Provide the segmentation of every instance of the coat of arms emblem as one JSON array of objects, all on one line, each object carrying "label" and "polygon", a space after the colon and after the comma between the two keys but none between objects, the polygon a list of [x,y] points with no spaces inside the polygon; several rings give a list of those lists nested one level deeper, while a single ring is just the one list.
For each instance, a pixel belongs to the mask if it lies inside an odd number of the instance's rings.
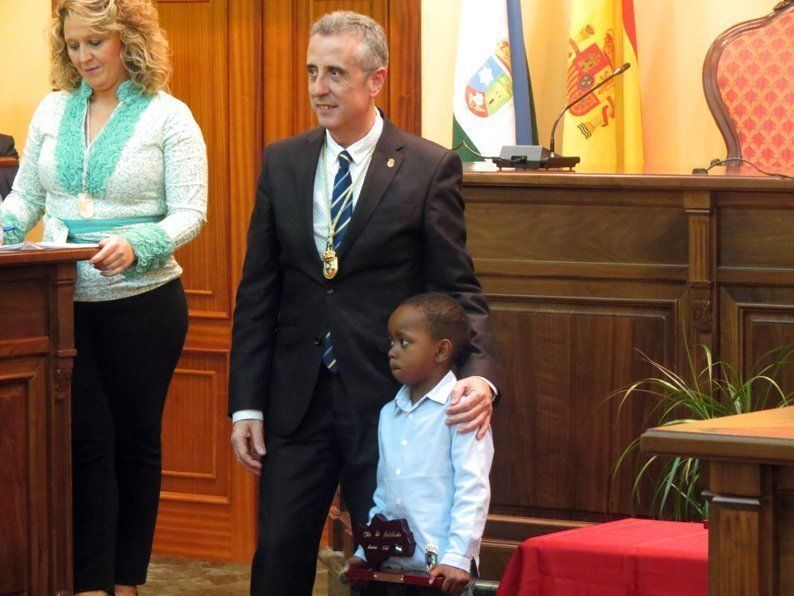
[{"label": "coat of arms emblem", "polygon": [[465,87],[465,98],[468,109],[476,116],[486,118],[495,114],[505,105],[512,101],[513,95],[510,56],[510,46],[507,38],[498,42],[495,50],[472,76]]},{"label": "coat of arms emblem", "polygon": [[[615,50],[614,33],[611,29],[605,33],[603,47],[600,47],[594,38],[596,31],[591,25],[586,25],[577,36],[568,40],[570,44],[567,92],[568,103],[573,101],[610,75],[614,69],[614,58]],[[570,113],[578,119],[578,129],[585,138],[590,138],[599,127],[606,127],[615,115],[615,82],[610,82],[572,107]]]}]

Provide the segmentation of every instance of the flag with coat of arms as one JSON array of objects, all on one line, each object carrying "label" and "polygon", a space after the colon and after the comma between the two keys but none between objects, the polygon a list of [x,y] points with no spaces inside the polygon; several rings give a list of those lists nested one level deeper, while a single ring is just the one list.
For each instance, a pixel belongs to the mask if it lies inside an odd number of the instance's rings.
[{"label": "flag with coat of arms", "polygon": [[483,159],[476,154],[487,156],[498,155],[503,145],[537,144],[536,124],[521,19],[520,0],[462,0],[453,101],[453,146],[461,145],[457,150],[463,161],[477,161]]},{"label": "flag with coat of arms", "polygon": [[567,102],[572,102],[611,74],[618,67],[627,62],[631,65],[630,69],[572,107],[564,116],[563,154],[581,157],[582,166],[596,166],[622,169],[643,166],[643,148],[637,44],[633,0],[574,0],[569,40]]}]

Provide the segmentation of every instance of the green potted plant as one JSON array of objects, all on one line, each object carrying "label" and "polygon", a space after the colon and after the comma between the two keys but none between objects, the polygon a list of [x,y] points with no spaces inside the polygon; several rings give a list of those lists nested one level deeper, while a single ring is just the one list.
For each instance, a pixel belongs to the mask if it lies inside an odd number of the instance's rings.
[{"label": "green potted plant", "polygon": [[[610,396],[620,400],[618,413],[627,401],[644,395],[654,400],[649,422],[657,427],[744,413],[788,405],[792,395],[784,392],[777,380],[779,372],[794,356],[794,346],[787,345],[766,354],[757,373],[745,379],[736,367],[726,361],[714,361],[711,350],[705,346],[700,346],[704,354],[705,365],[698,369],[687,347],[688,370],[683,376],[642,354],[658,375],[640,380]],[[645,455],[639,452],[639,436],[620,455],[613,466],[613,477],[632,453],[638,453],[636,470],[632,487],[632,497],[637,503],[641,501],[641,486],[647,482],[651,485],[653,494],[650,512],[653,517],[671,518],[682,521],[707,519],[707,501],[700,493],[698,482],[701,471],[700,462],[694,458]]]}]

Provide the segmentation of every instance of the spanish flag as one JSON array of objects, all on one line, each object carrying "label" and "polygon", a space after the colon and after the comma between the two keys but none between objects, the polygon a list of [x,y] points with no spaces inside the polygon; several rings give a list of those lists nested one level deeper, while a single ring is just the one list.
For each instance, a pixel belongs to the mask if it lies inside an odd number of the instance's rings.
[{"label": "spanish flag", "polygon": [[574,0],[572,15],[568,57],[567,102],[571,102],[605,79],[618,67],[627,62],[631,64],[631,69],[608,83],[569,110],[564,119],[563,154],[581,157],[583,167],[634,168],[643,166],[643,146],[640,101],[640,86],[633,0]]}]

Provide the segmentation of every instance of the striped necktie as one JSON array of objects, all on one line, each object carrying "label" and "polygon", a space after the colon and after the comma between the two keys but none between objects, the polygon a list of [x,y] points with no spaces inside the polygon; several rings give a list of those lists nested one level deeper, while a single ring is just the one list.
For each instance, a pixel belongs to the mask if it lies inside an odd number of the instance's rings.
[{"label": "striped necktie", "polygon": [[[334,250],[338,249],[349,225],[353,210],[352,199],[345,201],[352,182],[350,171],[350,165],[353,157],[344,149],[338,156],[339,167],[335,177],[330,210],[331,223],[336,221],[334,236]],[[323,347],[323,364],[335,375],[338,371],[338,367],[332,344],[330,329],[328,329],[324,338]]]}]

